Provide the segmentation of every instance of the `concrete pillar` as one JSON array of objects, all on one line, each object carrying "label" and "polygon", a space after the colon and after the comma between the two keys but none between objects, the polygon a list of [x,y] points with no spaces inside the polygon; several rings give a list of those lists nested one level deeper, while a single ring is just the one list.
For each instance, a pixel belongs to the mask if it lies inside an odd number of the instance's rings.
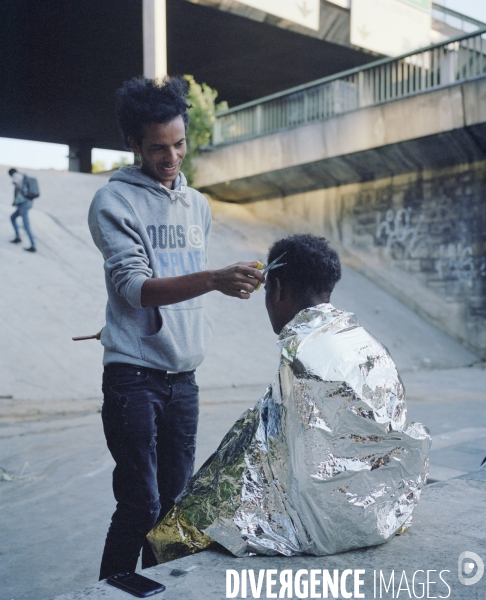
[{"label": "concrete pillar", "polygon": [[167,75],[167,46],[166,23],[166,0],[143,0],[143,43],[144,65],[144,76],[151,79],[158,78],[162,78]]},{"label": "concrete pillar", "polygon": [[91,157],[92,143],[87,141],[82,141],[80,142],[75,142],[69,145],[69,152],[68,156],[69,160],[69,171],[88,173],[91,173],[92,167]]}]

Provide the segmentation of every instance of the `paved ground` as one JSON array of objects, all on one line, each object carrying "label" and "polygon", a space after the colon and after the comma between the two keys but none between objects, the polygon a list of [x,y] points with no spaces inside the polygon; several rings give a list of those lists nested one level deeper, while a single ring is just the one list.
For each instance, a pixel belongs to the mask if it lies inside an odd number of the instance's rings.
[{"label": "paved ground", "polygon": [[[106,179],[102,176],[48,172],[38,172],[42,193],[30,215],[40,251],[34,256],[9,243],[10,184],[5,168],[0,167],[0,259],[2,335],[0,339],[0,468],[1,531],[0,536],[0,600],[41,599],[83,588],[95,581],[105,533],[114,506],[110,486],[112,461],[105,447],[98,410],[100,405],[101,348],[97,342],[71,342],[70,336],[96,332],[102,326],[105,297],[101,258],[92,244],[86,226],[86,211],[93,193]],[[332,300],[336,306],[357,312],[362,324],[388,347],[399,368],[407,390],[410,420],[420,420],[430,427],[434,440],[431,456],[431,480],[443,481],[477,468],[486,453],[486,372],[476,357],[357,273],[347,268]],[[208,309],[217,327],[208,357],[197,373],[201,391],[201,415],[197,459],[199,466],[216,447],[224,433],[241,412],[254,404],[274,375],[277,356],[274,335],[269,326],[261,292],[244,302],[214,294],[208,296]],[[215,267],[243,259],[263,258],[269,243],[284,233],[224,211],[216,211],[210,260]],[[481,484],[460,488],[452,482],[456,501],[448,510],[454,515],[463,497],[464,523],[469,510],[469,530],[454,528],[456,544],[447,554],[447,561],[457,561],[456,550],[485,529],[478,517]],[[344,555],[325,562],[343,569],[347,560]],[[206,569],[213,559],[208,555],[197,558],[197,566]],[[440,497],[436,495],[430,510],[440,516]],[[391,545],[372,551],[384,558]],[[420,529],[416,527],[409,543],[418,543]],[[452,532],[446,519],[435,526]],[[178,598],[193,598],[182,589]],[[361,564],[373,564],[374,553]],[[305,560],[296,558],[294,570]]]},{"label": "paved ground", "polygon": [[[423,497],[414,514],[415,525],[404,534],[381,546],[324,557],[256,557],[236,559],[223,552],[205,552],[143,571],[144,575],[165,585],[167,590],[154,597],[163,600],[222,600],[229,597],[248,598],[296,597],[299,590],[302,598],[323,597],[323,569],[340,579],[346,570],[352,571],[337,594],[328,596],[335,598],[450,598],[454,600],[483,600],[486,596],[486,576],[473,585],[464,585],[458,579],[458,566],[461,552],[473,552],[481,559],[486,557],[486,541],[483,530],[477,527],[477,519],[484,514],[484,495],[486,491],[486,469],[465,479],[453,479],[428,486],[423,493]],[[77,592],[60,596],[55,600],[122,600],[131,597],[102,581]],[[281,587],[281,573],[291,569],[295,595],[279,594]],[[249,575],[251,569],[255,577],[262,580],[261,594],[253,592]],[[228,575],[229,570],[238,573],[240,588],[235,590],[235,578]],[[241,583],[245,577],[243,570],[247,571],[247,594],[242,593]],[[310,584],[312,570],[317,583],[314,595]],[[301,583],[295,585],[298,570],[303,570]],[[354,584],[357,570],[362,584],[356,588]],[[478,566],[473,567],[466,580],[476,575]],[[461,562],[461,568],[474,557],[469,557]],[[270,575],[275,585],[268,584],[270,570]],[[187,574],[175,577],[182,570]]]}]

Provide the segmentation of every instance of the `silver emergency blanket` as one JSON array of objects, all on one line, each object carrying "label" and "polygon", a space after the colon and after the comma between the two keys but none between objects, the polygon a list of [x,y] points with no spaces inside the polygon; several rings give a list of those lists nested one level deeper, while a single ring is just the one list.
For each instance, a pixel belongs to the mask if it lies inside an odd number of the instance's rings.
[{"label": "silver emergency blanket", "polygon": [[158,560],[162,562],[203,549],[217,542],[238,557],[254,554],[291,556],[301,554],[324,555],[380,544],[410,525],[412,512],[426,483],[430,437],[426,428],[419,423],[407,423],[404,389],[394,363],[385,347],[359,325],[354,314],[336,310],[331,304],[322,304],[302,311],[286,326],[279,337],[281,356],[277,379],[253,409],[246,411],[227,434],[217,450],[188,483],[173,508],[148,536]]}]

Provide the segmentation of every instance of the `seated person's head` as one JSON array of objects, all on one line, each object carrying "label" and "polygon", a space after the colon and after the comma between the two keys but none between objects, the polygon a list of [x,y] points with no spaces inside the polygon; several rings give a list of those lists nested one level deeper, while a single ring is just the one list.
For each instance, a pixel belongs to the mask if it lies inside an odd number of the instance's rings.
[{"label": "seated person's head", "polygon": [[279,334],[285,325],[293,319],[296,314],[305,308],[328,302],[334,287],[341,277],[341,268],[339,256],[336,251],[331,248],[325,238],[306,234],[298,234],[279,240],[272,245],[269,251],[267,265],[285,252],[285,256],[278,262],[287,263],[283,266],[272,270],[267,273],[265,286],[266,294],[265,300],[268,313],[274,332]]}]

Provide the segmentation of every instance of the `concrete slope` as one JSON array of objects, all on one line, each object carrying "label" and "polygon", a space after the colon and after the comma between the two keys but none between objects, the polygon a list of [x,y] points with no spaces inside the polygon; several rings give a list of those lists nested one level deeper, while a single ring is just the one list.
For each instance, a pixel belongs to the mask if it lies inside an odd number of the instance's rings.
[{"label": "concrete slope", "polygon": [[[5,547],[1,549],[0,576],[3,586],[0,598],[45,599],[93,584],[97,580],[99,563],[110,515],[114,508],[110,473],[113,466],[103,435],[100,415],[96,411],[100,400],[101,348],[98,342],[71,342],[71,335],[96,332],[103,324],[105,296],[101,256],[92,244],[86,224],[87,209],[94,191],[106,181],[106,177],[38,171],[42,194],[30,214],[40,251],[33,256],[7,242],[12,237],[9,223],[11,186],[4,166],[0,168],[0,277],[1,281],[0,396],[14,395],[0,400],[0,509]],[[430,463],[432,479],[445,479],[478,467],[486,452],[485,405],[486,370],[466,367],[477,358],[355,271],[347,268],[333,298],[335,305],[357,313],[361,322],[389,348],[404,378],[409,398],[409,417],[429,425],[435,439]],[[217,294],[208,295],[208,309],[215,323],[215,332],[208,356],[198,372],[202,400],[197,444],[196,467],[204,462],[240,413],[254,404],[274,375],[277,357],[275,337],[266,318],[263,289],[244,302]],[[214,268],[241,259],[264,258],[268,244],[286,232],[263,225],[234,206],[216,205],[210,261]],[[471,549],[470,527],[458,542]],[[477,510],[470,492],[464,510]],[[203,554],[196,561],[214,560],[212,555]],[[213,570],[210,575],[218,582],[220,575]],[[76,598],[90,597],[79,591]]]},{"label": "concrete slope", "polygon": [[[3,284],[0,299],[0,316],[3,334],[0,338],[0,396],[13,396],[13,400],[65,401],[100,398],[100,385],[102,348],[97,341],[71,342],[71,336],[94,333],[103,326],[106,299],[101,256],[92,243],[86,222],[88,208],[94,192],[108,181],[105,176],[49,171],[31,172],[39,178],[41,194],[30,214],[39,252],[34,255],[24,252],[21,246],[8,243],[13,236],[9,219],[12,188],[6,167],[0,167],[0,195],[3,199],[0,209],[0,278]],[[208,295],[208,310],[215,323],[215,331],[209,353],[198,373],[200,388],[237,399],[239,389],[251,386],[251,397],[256,398],[274,375],[277,355],[274,335],[269,326],[264,305],[264,291],[260,290],[247,302],[214,293]],[[445,368],[465,366],[475,361],[475,357],[450,338],[426,322],[391,296],[351,269],[346,269],[333,297],[334,305],[356,312],[361,322],[387,346],[402,371],[412,371],[425,367]],[[269,244],[286,232],[241,217],[218,203],[214,220],[209,266],[218,267],[241,260],[264,259]]]},{"label": "concrete slope", "polygon": [[[23,251],[21,245],[9,244],[13,232],[8,217],[13,210],[11,206],[12,187],[6,167],[0,169],[0,196],[2,197],[0,223],[1,278],[3,291],[0,297],[0,315],[3,333],[0,343],[2,357],[0,395],[13,395],[15,399],[43,400],[99,397],[101,348],[95,343],[76,344],[70,340],[73,335],[98,331],[103,324],[105,296],[101,256],[92,243],[86,224],[86,216],[90,201],[96,190],[107,181],[106,177],[51,171],[28,171],[38,178],[41,192],[30,213],[31,224],[38,248],[37,254],[32,255]],[[28,245],[24,234],[24,248]]]}]

